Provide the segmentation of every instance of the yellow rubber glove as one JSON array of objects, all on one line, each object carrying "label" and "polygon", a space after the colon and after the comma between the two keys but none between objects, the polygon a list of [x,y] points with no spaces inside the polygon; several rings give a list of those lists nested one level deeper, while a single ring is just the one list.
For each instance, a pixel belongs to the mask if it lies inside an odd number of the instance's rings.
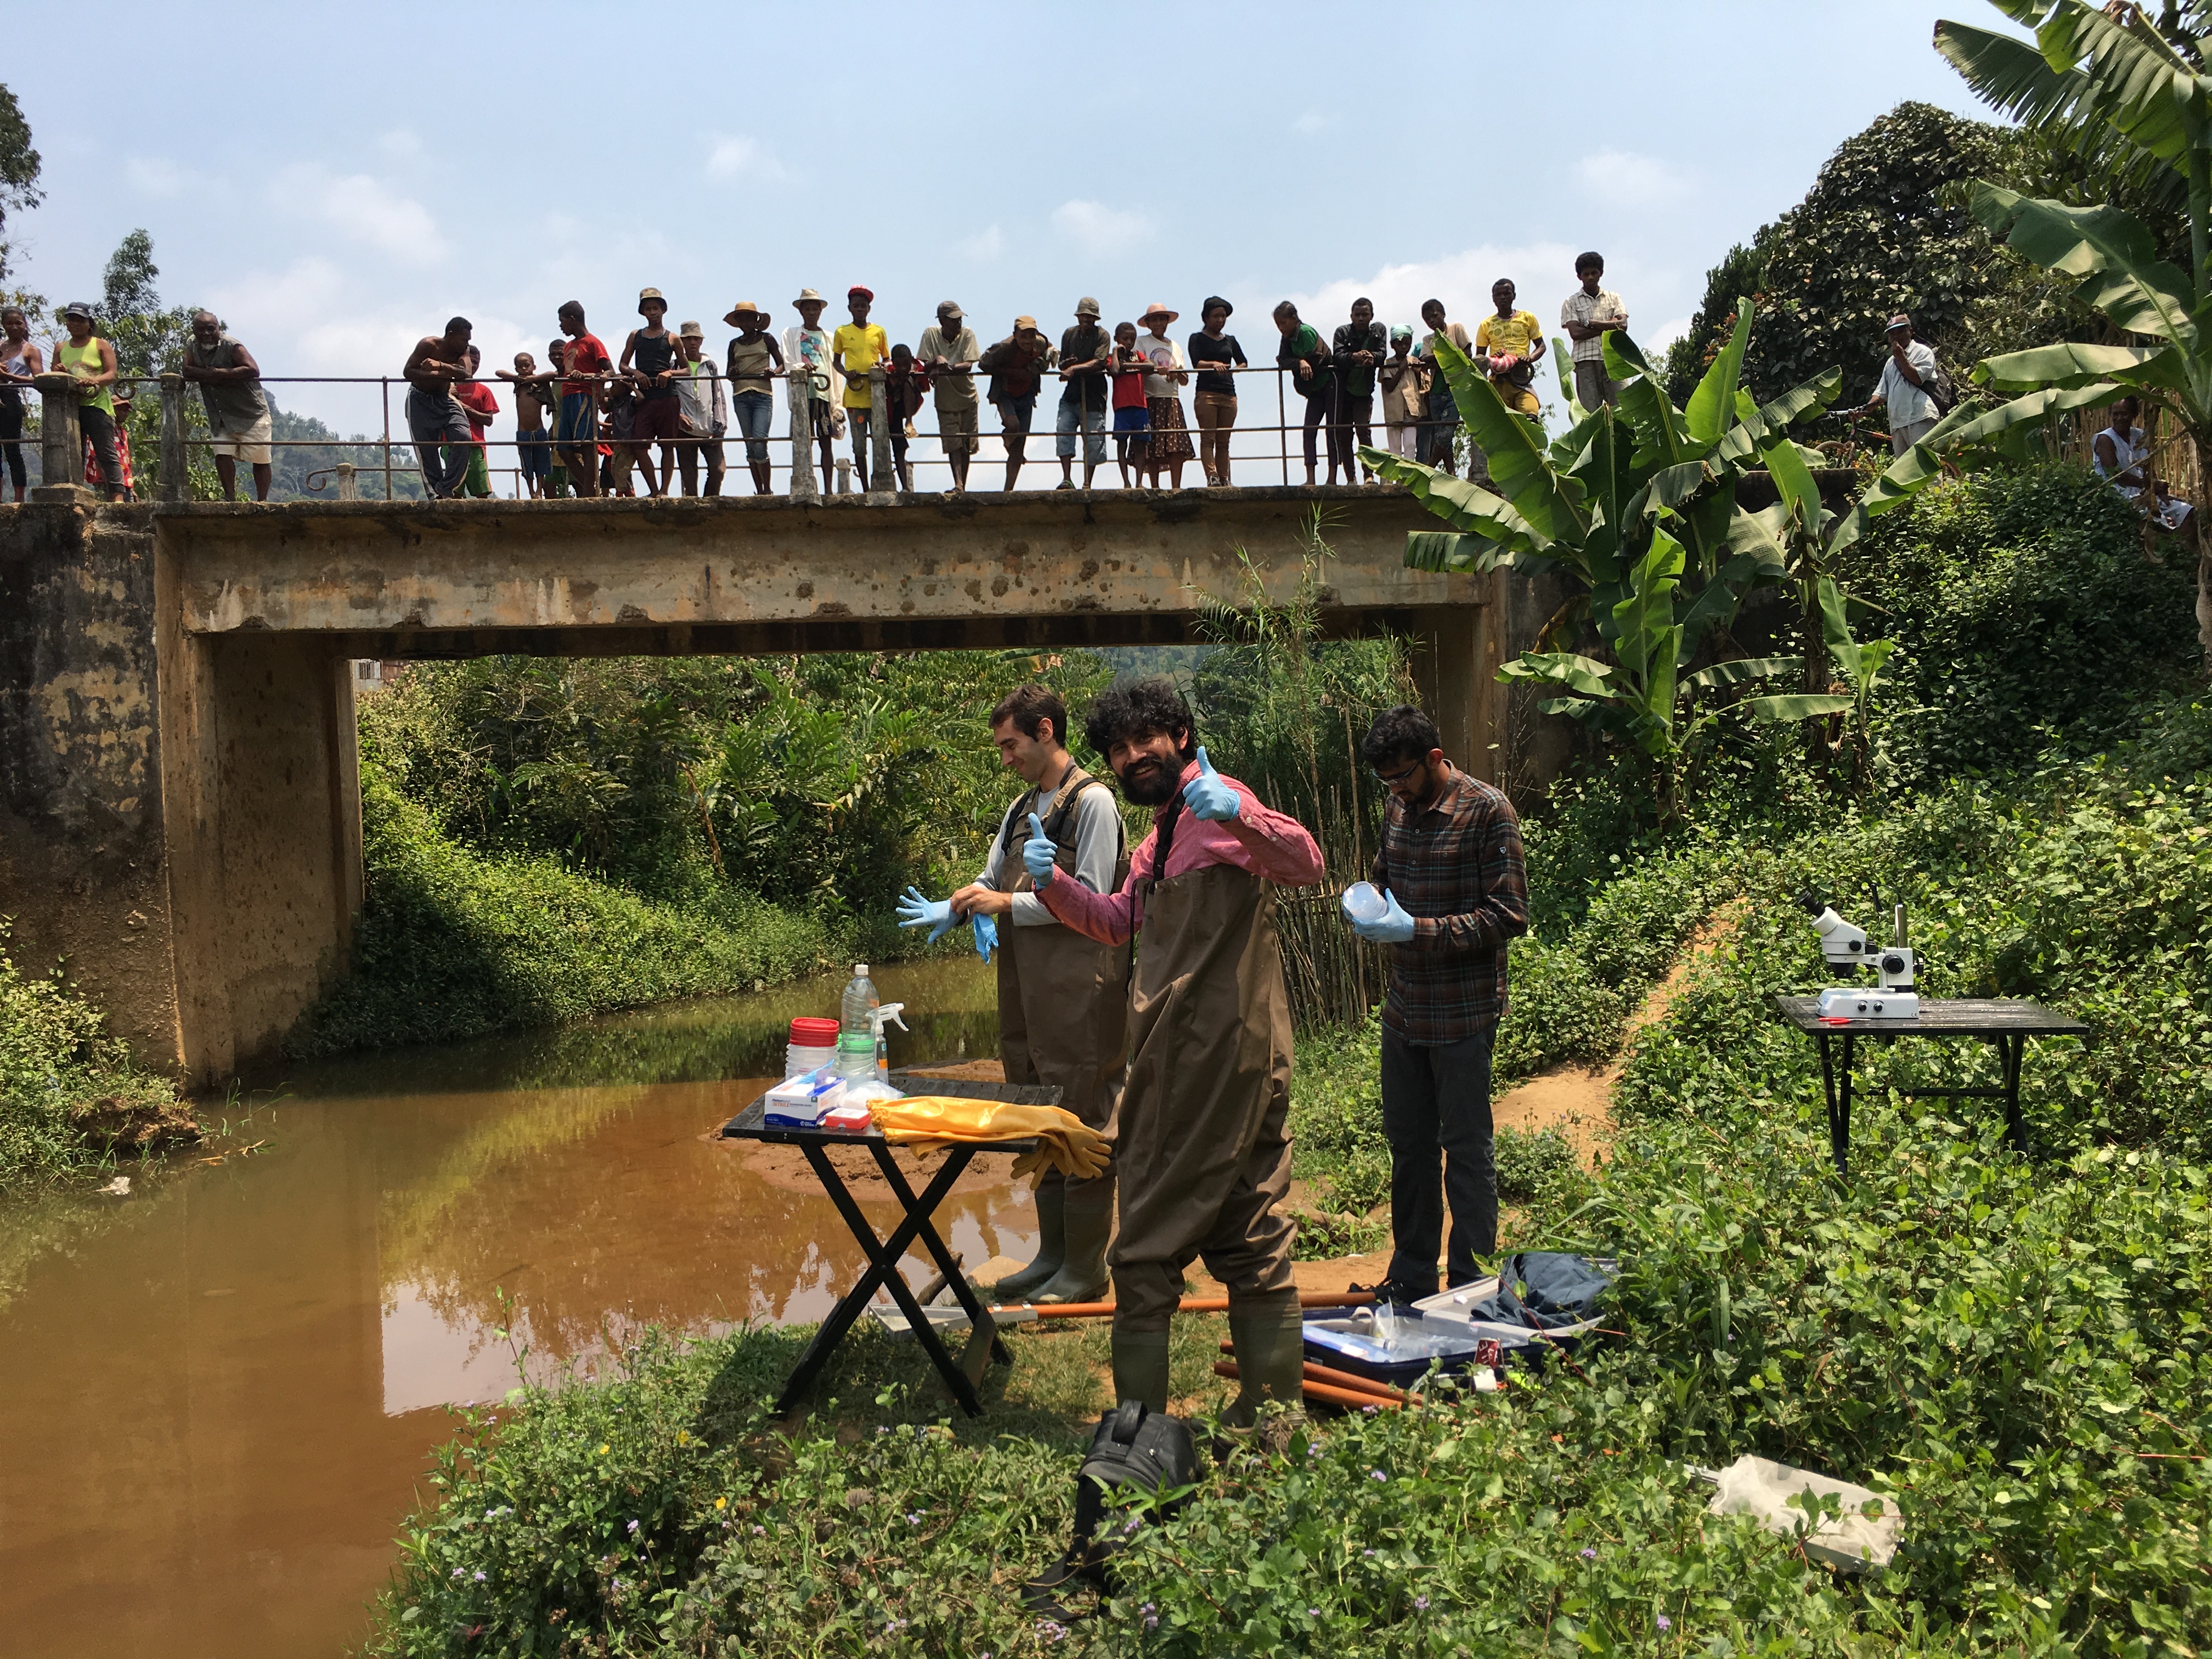
[{"label": "yellow rubber glove", "polygon": [[946,1097],[923,1096],[872,1103],[874,1124],[890,1141],[906,1143],[984,1145],[1034,1137],[1039,1143],[1036,1150],[1017,1162],[1017,1173],[1027,1173],[1046,1164],[1073,1178],[1086,1179],[1103,1172],[1110,1157],[1110,1144],[1074,1115],[1060,1108]]}]

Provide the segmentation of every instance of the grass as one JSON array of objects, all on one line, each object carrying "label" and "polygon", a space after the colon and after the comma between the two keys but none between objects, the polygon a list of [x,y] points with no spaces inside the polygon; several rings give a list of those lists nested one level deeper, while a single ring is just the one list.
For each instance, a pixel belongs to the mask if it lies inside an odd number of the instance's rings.
[{"label": "grass", "polygon": [[287,1047],[301,1056],[469,1036],[504,1030],[555,1024],[676,998],[754,990],[846,961],[847,939],[806,917],[726,889],[682,906],[650,901],[539,855],[488,856],[444,836],[429,811],[364,766],[363,791],[366,904],[356,933],[353,971],[304,1016]]}]

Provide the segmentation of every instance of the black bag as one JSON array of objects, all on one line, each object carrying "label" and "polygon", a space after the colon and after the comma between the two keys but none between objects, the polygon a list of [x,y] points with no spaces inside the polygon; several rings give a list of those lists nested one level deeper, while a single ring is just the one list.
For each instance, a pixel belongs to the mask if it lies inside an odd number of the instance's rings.
[{"label": "black bag", "polygon": [[[1109,1594],[1108,1567],[1111,1557],[1126,1541],[1126,1532],[1116,1530],[1099,1535],[1109,1516],[1109,1496],[1124,1488],[1154,1496],[1164,1489],[1188,1488],[1197,1479],[1195,1446],[1187,1423],[1173,1415],[1152,1412],[1139,1401],[1130,1400],[1103,1417],[1079,1472],[1072,1541],[1058,1561],[1024,1588],[1024,1603],[1038,1616],[1065,1625],[1075,1617],[1059,1602],[1060,1594],[1073,1584]],[[1163,1516],[1177,1513],[1188,1501],[1188,1492],[1157,1512]]]},{"label": "black bag", "polygon": [[1950,413],[1956,404],[1958,398],[1956,388],[1948,374],[1938,361],[1931,374],[1926,378],[1923,388],[1937,411],[1939,418]]}]

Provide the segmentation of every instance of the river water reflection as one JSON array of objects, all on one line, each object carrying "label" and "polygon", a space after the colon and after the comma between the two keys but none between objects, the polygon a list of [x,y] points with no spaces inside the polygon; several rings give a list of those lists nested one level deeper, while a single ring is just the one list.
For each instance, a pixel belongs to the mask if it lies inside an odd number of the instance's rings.
[{"label": "river water reflection", "polygon": [[[498,1398],[517,1381],[514,1357],[493,1328],[510,1322],[534,1372],[599,1358],[610,1339],[647,1322],[699,1334],[749,1320],[813,1320],[861,1270],[863,1259],[826,1197],[764,1181],[737,1151],[701,1139],[780,1071],[783,1029],[793,1013],[833,1011],[842,977],[746,999],[681,1005],[536,1036],[438,1047],[293,1069],[285,1097],[233,1143],[267,1138],[263,1151],[165,1175],[129,1199],[46,1206],[0,1219],[0,1270],[15,1292],[0,1312],[0,1540],[9,1570],[0,1583],[0,1651],[47,1656],[333,1655],[358,1639],[434,1443],[447,1433],[445,1402]],[[917,1009],[911,1037],[894,1034],[894,1063],[933,1063],[996,1054],[993,981],[971,960],[883,971],[882,994]],[[950,1199],[939,1226],[971,1263],[1034,1243],[1027,1194],[1009,1184]]]}]

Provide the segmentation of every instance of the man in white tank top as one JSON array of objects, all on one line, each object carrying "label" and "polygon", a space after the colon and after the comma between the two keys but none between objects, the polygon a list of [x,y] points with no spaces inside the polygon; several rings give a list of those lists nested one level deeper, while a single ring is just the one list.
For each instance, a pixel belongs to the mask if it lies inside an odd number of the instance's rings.
[{"label": "man in white tank top", "polygon": [[2151,447],[2148,433],[2136,424],[2140,412],[2140,398],[2126,394],[2111,406],[2111,424],[2093,440],[2093,461],[2099,475],[2110,480],[2123,496],[2132,501],[2139,501],[2146,489],[2151,490],[2155,506],[2146,513],[2167,530],[2178,530],[2191,511],[2191,504],[2172,496],[2167,485],[2148,465]]}]

